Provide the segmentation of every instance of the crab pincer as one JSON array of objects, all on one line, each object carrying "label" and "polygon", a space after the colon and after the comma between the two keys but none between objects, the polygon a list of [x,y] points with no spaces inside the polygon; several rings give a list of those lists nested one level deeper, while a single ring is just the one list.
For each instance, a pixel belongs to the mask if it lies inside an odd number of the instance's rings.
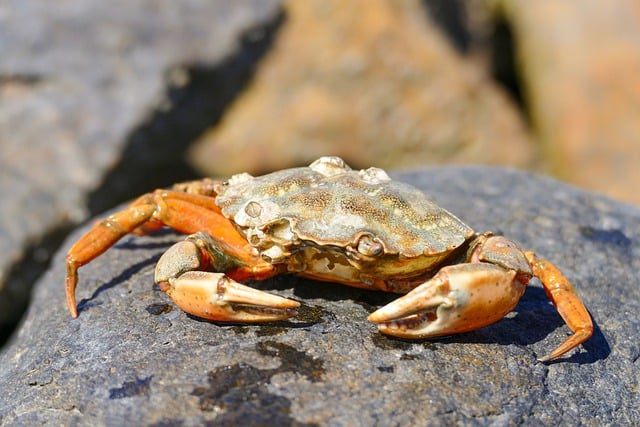
[{"label": "crab pincer", "polygon": [[515,308],[525,289],[526,284],[514,283],[515,272],[503,270],[493,264],[461,264],[442,268],[439,273],[429,281],[371,314],[369,320],[378,324],[379,330],[386,334],[406,338],[429,338],[471,331],[498,321]]},{"label": "crab pincer", "polygon": [[167,293],[178,307],[185,311],[198,317],[214,321],[246,323],[268,322],[282,320],[295,316],[300,305],[298,302],[257,290],[237,282],[222,273],[195,271],[190,271],[164,282],[159,283],[160,288]]},{"label": "crab pincer", "polygon": [[[297,315],[298,302],[257,290],[237,282],[220,270],[236,276],[255,273],[247,270],[251,251],[239,251],[227,242],[218,241],[205,233],[201,232],[188,236],[185,240],[175,243],[164,253],[156,264],[155,281],[173,300],[184,311],[201,318],[216,321],[251,323],[276,321]],[[272,274],[271,266],[267,265],[262,277]],[[261,264],[254,261],[254,268],[258,268]]]},{"label": "crab pincer", "polygon": [[569,328],[575,333],[548,355],[537,359],[544,362],[557,358],[583,343],[592,335],[593,329],[591,318],[569,282],[555,266],[545,260],[540,260],[531,252],[523,252],[512,242],[500,236],[481,235],[473,245],[466,263],[443,267],[434,277],[406,294],[371,314],[369,320],[378,324],[379,330],[384,334],[405,338],[429,338],[471,331],[497,322],[516,307],[531,277],[537,276]]}]

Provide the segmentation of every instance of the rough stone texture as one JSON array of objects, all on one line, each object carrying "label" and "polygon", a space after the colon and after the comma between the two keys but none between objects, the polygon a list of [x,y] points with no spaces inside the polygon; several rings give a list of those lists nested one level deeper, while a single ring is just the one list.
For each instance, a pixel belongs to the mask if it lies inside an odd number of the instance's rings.
[{"label": "rough stone texture", "polygon": [[[148,0],[105,2],[99,1],[55,2],[37,0],[24,2],[5,2],[0,5],[0,184],[0,287],[0,324],[16,316],[14,312],[30,289],[29,283],[5,284],[12,265],[24,257],[28,246],[37,244],[44,235],[61,226],[87,218],[86,199],[90,191],[104,184],[105,174],[127,156],[135,157],[139,170],[124,175],[103,194],[100,203],[108,203],[134,185],[147,181],[151,162],[174,162],[173,169],[180,169],[180,160],[169,156],[157,160],[167,150],[163,138],[172,138],[180,144],[180,132],[193,131],[193,123],[200,119],[199,114],[174,119],[169,130],[166,118],[181,100],[175,97],[192,77],[184,65],[198,63],[202,68],[218,66],[242,49],[241,35],[246,31],[273,21],[278,14],[278,1],[246,0],[237,2],[190,0],[177,2]],[[151,116],[165,115],[164,129],[152,129]],[[218,103],[224,103],[224,90],[218,90]],[[238,86],[227,76],[224,87]],[[216,120],[211,112],[207,125]],[[139,142],[147,139],[155,140],[145,145]],[[34,257],[47,258],[42,251]],[[132,153],[131,147],[138,147],[139,152]]]},{"label": "rough stone texture", "polygon": [[272,48],[263,60],[252,82],[226,113],[224,118],[194,146],[192,160],[199,170],[208,175],[229,174],[239,171],[262,172],[308,163],[321,155],[338,154],[353,165],[363,167],[374,163],[382,167],[402,167],[446,163],[482,163],[529,167],[535,163],[535,150],[520,116],[504,92],[475,65],[459,57],[430,19],[418,1],[361,0],[349,2],[320,0],[300,2],[285,1],[286,20],[279,32]]},{"label": "rough stone texture", "polygon": [[[439,168],[397,176],[424,189],[477,230],[491,229],[509,236],[554,261],[574,283],[595,320],[595,336],[568,359],[546,365],[535,361],[565,339],[567,330],[537,283],[530,287],[513,314],[495,325],[467,334],[432,341],[410,342],[382,337],[364,317],[393,296],[287,277],[277,278],[259,286],[305,302],[299,319],[271,325],[253,326],[225,326],[197,320],[173,307],[168,298],[152,285],[153,265],[166,246],[179,237],[172,234],[128,238],[80,272],[80,317],[73,321],[65,308],[63,251],[56,255],[51,270],[38,282],[29,314],[10,347],[0,357],[0,424],[9,425],[63,424],[68,425],[197,425],[208,422],[218,425],[418,425],[429,423],[480,425],[514,425],[634,425],[639,419],[640,337],[638,273],[640,266],[640,210],[545,179],[520,172],[483,168]],[[76,231],[63,246],[67,248],[86,228]]]},{"label": "rough stone texture", "polygon": [[640,179],[640,80],[640,3],[633,0],[610,2],[591,0],[579,2],[538,1],[506,0],[500,2],[512,26],[518,51],[521,80],[525,88],[532,120],[555,175],[581,186],[638,204],[640,197],[636,184]]}]

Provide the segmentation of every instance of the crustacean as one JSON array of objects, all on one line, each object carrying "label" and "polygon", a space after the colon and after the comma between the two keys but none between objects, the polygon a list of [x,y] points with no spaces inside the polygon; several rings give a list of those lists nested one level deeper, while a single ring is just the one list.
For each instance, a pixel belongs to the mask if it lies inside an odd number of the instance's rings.
[{"label": "crustacean", "polygon": [[283,170],[255,178],[243,172],[225,181],[206,179],[176,185],[170,190],[161,189],[141,196],[126,209],[99,222],[73,245],[67,255],[66,297],[73,317],[78,317],[75,295],[78,268],[100,255],[128,233],[145,233],[166,226],[190,235],[162,255],[156,266],[155,281],[181,309],[197,317],[218,321],[249,323],[281,320],[295,315],[298,302],[253,289],[237,281],[259,280],[286,273],[363,288],[407,294],[370,314],[369,320],[376,323],[381,333],[404,338],[427,338],[466,332],[494,323],[514,309],[530,279],[535,276],[540,279],[548,296],[573,334],[541,361],[546,361],[564,354],[587,340],[593,333],[591,318],[569,281],[553,264],[521,249],[509,239],[489,233],[477,233],[413,186],[391,180],[383,170],[376,168],[354,171],[338,157],[322,157],[307,167]]}]

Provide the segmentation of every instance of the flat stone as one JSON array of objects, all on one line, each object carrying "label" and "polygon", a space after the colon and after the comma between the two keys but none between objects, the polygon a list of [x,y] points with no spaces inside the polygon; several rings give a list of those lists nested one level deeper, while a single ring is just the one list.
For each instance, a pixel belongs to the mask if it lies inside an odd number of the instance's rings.
[{"label": "flat stone", "polygon": [[[562,424],[633,425],[640,417],[639,402],[640,298],[637,275],[640,265],[640,213],[638,209],[528,173],[478,167],[450,167],[395,175],[420,187],[476,229],[506,234],[556,263],[573,282],[596,323],[594,337],[568,357],[549,364],[535,362],[566,338],[568,331],[538,283],[532,284],[513,313],[494,325],[472,332],[442,339],[411,342],[383,336],[365,319],[370,312],[395,296],[290,277],[278,277],[256,286],[303,302],[299,317],[290,321],[261,325],[224,325],[198,320],[175,308],[168,297],[153,285],[153,265],[166,247],[180,237],[167,231],[153,237],[128,237],[80,271],[80,318],[71,319],[64,302],[64,251],[57,254],[51,268],[36,285],[31,306],[20,330],[0,357],[0,423],[4,425],[60,424],[65,425],[202,425],[422,425],[426,423],[459,424]],[[86,230],[86,226],[70,235],[64,250]]]}]

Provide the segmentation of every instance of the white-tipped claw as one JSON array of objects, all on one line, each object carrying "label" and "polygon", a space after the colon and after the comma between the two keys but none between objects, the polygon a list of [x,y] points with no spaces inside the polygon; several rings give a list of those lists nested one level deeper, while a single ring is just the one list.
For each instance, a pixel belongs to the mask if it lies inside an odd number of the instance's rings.
[{"label": "white-tipped claw", "polygon": [[195,271],[189,271],[176,278],[169,279],[168,284],[162,282],[160,285],[174,301],[176,305],[186,312],[195,316],[216,321],[251,323],[282,320],[297,315],[298,302],[257,290],[233,280],[222,273]]},{"label": "white-tipped claw", "polygon": [[498,321],[514,308],[523,292],[525,286],[514,282],[515,272],[505,270],[494,265],[482,263],[469,263],[445,267],[434,277],[402,297],[381,308],[369,316],[369,320],[378,324],[378,328],[382,333],[403,338],[427,338],[471,331]]},{"label": "white-tipped claw", "polygon": [[448,309],[453,303],[448,297],[448,285],[437,276],[430,281],[416,288],[412,291],[381,308],[369,315],[368,320],[378,324],[378,328],[382,333],[403,338],[416,338],[436,336],[442,322],[442,309]]}]

